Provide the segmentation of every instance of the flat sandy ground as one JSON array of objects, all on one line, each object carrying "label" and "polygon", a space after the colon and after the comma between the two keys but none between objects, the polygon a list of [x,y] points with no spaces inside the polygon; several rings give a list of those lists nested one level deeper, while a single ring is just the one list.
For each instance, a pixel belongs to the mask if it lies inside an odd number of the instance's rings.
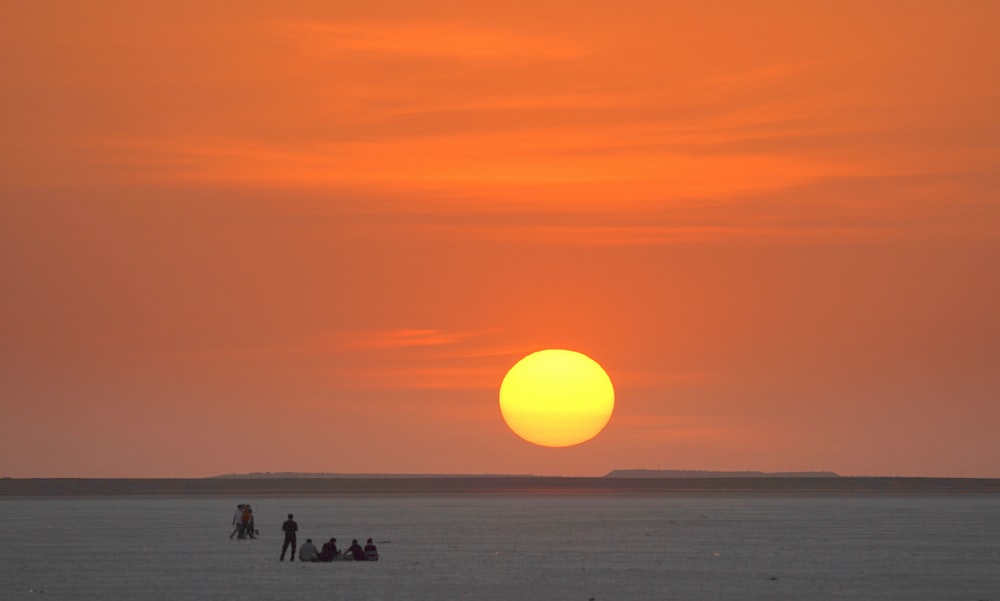
[{"label": "flat sandy ground", "polygon": [[[868,495],[526,494],[522,495],[394,495],[238,498],[234,497],[52,498],[16,497],[0,500],[0,599],[214,599],[489,600],[802,599],[1000,600],[1000,495]],[[292,511],[300,525],[300,543],[309,537],[319,544],[335,535],[340,545],[372,536],[379,545],[381,562],[279,563],[282,520]],[[229,540],[231,515],[240,502],[252,502],[261,536],[256,540]]]}]

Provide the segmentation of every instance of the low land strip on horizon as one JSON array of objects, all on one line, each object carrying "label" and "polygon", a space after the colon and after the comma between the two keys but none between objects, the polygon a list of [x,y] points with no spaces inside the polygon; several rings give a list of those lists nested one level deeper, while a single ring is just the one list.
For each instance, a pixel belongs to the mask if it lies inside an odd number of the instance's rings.
[{"label": "low land strip on horizon", "polygon": [[[839,477],[838,473],[827,471],[780,472],[744,471],[676,470],[642,469],[618,469],[610,472],[603,477],[608,478],[745,478],[794,477],[799,478],[822,477]],[[226,474],[214,477],[222,479],[264,479],[287,478],[350,478],[363,479],[434,478],[529,478],[544,477],[527,474],[440,474],[430,473],[418,474],[396,473],[347,473],[325,472],[250,472],[252,473]]]},{"label": "low land strip on horizon", "polygon": [[1000,494],[1000,479],[893,477],[661,477],[613,477],[487,476],[399,476],[395,477],[375,477],[307,478],[299,477],[254,478],[168,478],[148,479],[126,478],[0,478],[0,497],[23,496],[99,496],[210,495],[235,496],[268,495],[439,494],[643,494],[654,493],[751,494]]}]

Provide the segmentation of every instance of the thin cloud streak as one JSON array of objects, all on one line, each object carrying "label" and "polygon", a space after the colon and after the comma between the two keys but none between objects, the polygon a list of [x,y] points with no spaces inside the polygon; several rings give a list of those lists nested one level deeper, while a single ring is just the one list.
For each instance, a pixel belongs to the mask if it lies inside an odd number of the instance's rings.
[{"label": "thin cloud streak", "polygon": [[[540,349],[529,346],[497,345],[494,341],[502,331],[497,328],[477,331],[449,332],[432,329],[407,329],[346,332],[309,336],[296,343],[222,348],[195,353],[192,357],[198,361],[259,364],[272,362],[314,364],[319,360],[330,366],[323,370],[324,378],[353,390],[468,390],[497,388],[506,370],[522,357]],[[689,385],[707,378],[707,374],[659,372],[626,369],[612,372],[617,386],[637,387]]]},{"label": "thin cloud streak", "polygon": [[471,332],[445,332],[434,329],[401,329],[397,330],[384,330],[335,334],[332,350],[339,351],[362,350],[378,350],[434,346],[454,345],[461,344],[473,339],[498,333],[500,329],[493,329]]},{"label": "thin cloud streak", "polygon": [[447,332],[435,329],[415,329],[403,329],[336,332],[306,336],[294,343],[214,349],[197,354],[202,358],[220,360],[260,360],[299,357],[305,358],[363,351],[368,352],[414,349],[421,349],[425,347],[456,346],[465,344],[485,336],[494,335],[501,330],[496,329],[462,332]]},{"label": "thin cloud streak", "polygon": [[269,25],[278,32],[289,37],[294,45],[307,56],[325,58],[347,51],[367,53],[396,55],[410,59],[415,57],[447,59],[462,62],[489,60],[529,60],[533,62],[548,60],[562,60],[586,56],[589,52],[577,43],[548,36],[534,35],[464,23],[434,21],[418,22],[380,20],[376,22],[362,23],[311,21],[277,22]]}]

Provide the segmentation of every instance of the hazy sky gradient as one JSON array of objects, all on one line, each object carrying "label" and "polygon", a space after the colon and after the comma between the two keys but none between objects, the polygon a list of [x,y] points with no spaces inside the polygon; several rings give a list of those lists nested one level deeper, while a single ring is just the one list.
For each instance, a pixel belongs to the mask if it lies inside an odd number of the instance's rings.
[{"label": "hazy sky gradient", "polygon": [[[251,471],[602,474],[612,469],[831,470],[848,475],[1000,476],[1000,77],[998,3],[822,2],[433,2],[176,2],[164,7],[113,1],[44,3],[13,0],[0,20],[0,476],[198,476]],[[619,393],[615,413],[602,435],[578,447],[554,450],[523,443],[501,421],[496,394],[505,371],[523,355],[549,346],[583,351],[606,367]]]}]

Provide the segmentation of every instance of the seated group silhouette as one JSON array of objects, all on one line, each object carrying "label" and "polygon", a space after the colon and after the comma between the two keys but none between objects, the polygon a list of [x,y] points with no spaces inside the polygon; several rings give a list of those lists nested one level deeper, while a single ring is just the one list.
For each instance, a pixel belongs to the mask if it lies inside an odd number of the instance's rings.
[{"label": "seated group silhouette", "polygon": [[324,543],[321,549],[317,550],[311,539],[307,539],[305,543],[299,549],[299,560],[312,562],[353,561],[377,561],[379,557],[377,549],[370,537],[363,548],[356,539],[352,539],[351,546],[342,551],[337,548],[336,538],[330,538],[328,542]]}]

